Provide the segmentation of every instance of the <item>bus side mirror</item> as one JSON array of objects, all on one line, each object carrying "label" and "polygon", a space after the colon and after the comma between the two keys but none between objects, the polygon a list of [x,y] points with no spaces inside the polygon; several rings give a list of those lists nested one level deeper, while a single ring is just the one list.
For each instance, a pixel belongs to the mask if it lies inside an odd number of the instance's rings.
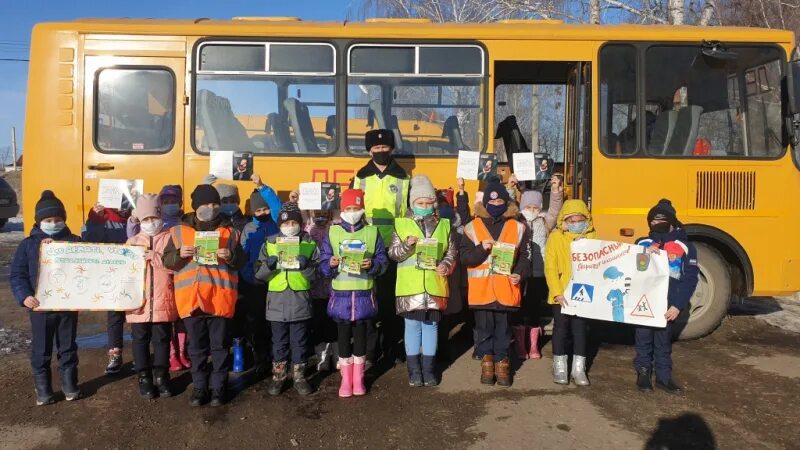
[{"label": "bus side mirror", "polygon": [[789,110],[790,116],[786,118],[789,134],[791,137],[792,145],[797,148],[800,143],[800,48],[796,48],[792,53],[792,58],[788,65],[788,71],[786,81],[786,85],[788,92]]}]

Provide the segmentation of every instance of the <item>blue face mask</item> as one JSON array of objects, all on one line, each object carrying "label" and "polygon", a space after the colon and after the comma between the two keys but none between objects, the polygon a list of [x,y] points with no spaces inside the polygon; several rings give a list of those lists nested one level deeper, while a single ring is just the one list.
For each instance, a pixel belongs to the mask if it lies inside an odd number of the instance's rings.
[{"label": "blue face mask", "polygon": [[426,208],[422,208],[414,206],[412,208],[414,215],[421,217],[424,217],[432,215],[434,211],[434,207]]},{"label": "blue face mask", "polygon": [[587,229],[589,224],[585,221],[580,221],[582,222],[568,223],[567,224],[567,230],[572,233],[576,234],[580,234],[584,233]]},{"label": "blue face mask", "polygon": [[65,222],[61,222],[51,223],[43,222],[38,226],[43,232],[49,236],[53,236],[57,234],[63,230],[66,226]]},{"label": "blue face mask", "polygon": [[498,218],[502,216],[506,212],[508,208],[508,203],[504,203],[501,205],[486,204],[486,209],[490,216],[494,218]]},{"label": "blue face mask", "polygon": [[164,216],[174,217],[178,215],[180,211],[180,205],[176,204],[168,204],[162,205],[161,209]]},{"label": "blue face mask", "polygon": [[221,212],[227,216],[232,216],[239,210],[239,206],[236,204],[231,203],[229,204],[225,204],[221,205]]}]

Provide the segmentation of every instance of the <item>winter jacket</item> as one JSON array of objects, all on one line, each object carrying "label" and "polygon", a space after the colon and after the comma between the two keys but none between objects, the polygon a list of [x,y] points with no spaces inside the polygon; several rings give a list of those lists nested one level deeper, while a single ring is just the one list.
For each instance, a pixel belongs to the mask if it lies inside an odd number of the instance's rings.
[{"label": "winter jacket", "polygon": [[636,243],[647,248],[652,247],[661,249],[667,253],[670,271],[670,278],[668,288],[668,305],[673,306],[680,310],[686,309],[698,283],[698,272],[696,247],[689,241],[686,231],[680,227],[668,233],[657,233],[651,232],[648,237],[639,239]]},{"label": "winter jacket", "polygon": [[[330,289],[327,311],[329,316],[336,321],[353,321],[369,319],[375,317],[378,311],[374,290],[338,291]],[[330,261],[333,256],[333,249],[327,233],[320,248],[320,260],[319,271],[321,276],[328,280],[335,278],[339,273],[338,268],[330,268]],[[365,273],[374,279],[383,274],[389,265],[389,261],[384,244],[382,239],[376,239],[375,252],[372,259],[372,267]],[[339,226],[352,233],[360,230],[366,225],[363,220],[355,225],[344,222],[333,226]]]},{"label": "winter jacket", "polygon": [[[550,234],[546,244],[544,263],[544,271],[549,291],[548,298],[548,304],[556,304],[555,298],[563,294],[571,277],[571,243],[575,240],[582,238],[594,239],[596,235],[590,212],[584,203],[580,200],[569,200],[564,203],[558,217],[556,227]],[[575,213],[580,213],[587,218],[588,226],[586,231],[580,235],[564,230],[564,218]]]},{"label": "winter jacket", "polygon": [[270,208],[270,213],[275,224],[279,219],[279,213],[282,206],[282,202],[278,196],[272,188],[266,185],[262,185],[257,188],[258,192]]},{"label": "winter jacket", "polygon": [[[491,217],[482,203],[476,203],[475,208],[475,219],[483,222],[493,239],[499,239],[506,221],[515,219],[519,213],[519,209],[515,202],[510,202],[507,210],[501,217],[495,218]],[[480,245],[475,245],[468,236],[464,234],[461,238],[459,249],[459,260],[466,267],[476,267],[482,264],[490,254]],[[530,250],[521,247],[517,253],[517,258],[512,269],[512,273],[519,275],[522,281],[530,276],[532,264],[529,258]],[[497,301],[486,305],[470,306],[474,308],[504,311],[512,311],[518,309],[502,305]],[[521,242],[527,246],[530,241],[530,230],[525,229]]]},{"label": "winter jacket", "polygon": [[531,231],[531,241],[529,246],[530,256],[532,263],[532,277],[544,277],[544,257],[546,246],[547,237],[556,225],[557,219],[563,203],[563,192],[559,192],[551,191],[549,202],[549,206],[546,212],[542,212],[533,221],[528,221],[520,214],[519,219],[525,222]]},{"label": "winter jacket", "polygon": [[250,223],[252,219],[241,212],[241,210],[237,210],[234,214],[227,217],[231,222],[231,226],[235,229],[241,234],[243,231],[246,225]]},{"label": "winter jacket", "polygon": [[[306,232],[316,244],[318,249],[320,249],[320,260],[322,260],[322,246],[328,235],[328,231],[330,227],[330,222],[323,226],[318,226],[311,221],[305,228]],[[312,284],[311,295],[312,299],[323,299],[326,301],[330,298],[331,282],[329,278],[322,276],[316,276]]]},{"label": "winter jacket", "polygon": [[152,250],[152,258],[146,263],[145,280],[145,302],[141,309],[126,312],[126,322],[131,323],[172,322],[178,320],[178,313],[175,298],[173,275],[172,271],[164,267],[162,257],[165,249],[170,240],[170,233],[165,230],[152,237],[142,232],[127,240],[127,244],[142,246]]},{"label": "winter jacket", "polygon": [[[292,322],[308,320],[312,317],[312,307],[310,291],[295,291],[288,287],[281,292],[267,292],[266,303],[266,320],[277,322]],[[270,279],[275,276],[279,276],[282,270],[269,268],[267,262],[268,258],[266,244],[261,249],[255,268],[255,278],[269,284]],[[319,249],[317,248],[308,262],[308,266],[301,270],[303,276],[313,283],[319,262]],[[278,234],[267,238],[266,241],[275,245],[277,237],[282,236]],[[311,241],[310,236],[304,232],[300,236],[301,241]]]},{"label": "winter jacket", "polygon": [[243,230],[241,239],[242,247],[246,257],[246,263],[240,270],[240,281],[250,285],[263,284],[260,280],[256,280],[255,275],[255,268],[261,249],[266,241],[267,237],[276,235],[278,232],[278,228],[276,224],[272,219],[267,222],[261,222],[254,218],[251,222],[246,225]]},{"label": "winter jacket", "polygon": [[127,226],[128,216],[123,216],[116,210],[109,208],[105,208],[101,214],[97,214],[94,209],[90,210],[89,214],[82,230],[81,237],[84,242],[101,243],[116,243],[121,244],[127,242]]},{"label": "winter jacket", "polygon": [[21,241],[11,262],[9,282],[12,293],[18,304],[22,306],[25,299],[30,296],[35,296],[38,280],[40,246],[44,239],[51,238],[55,241],[80,242],[81,238],[72,234],[67,226],[60,232],[53,236],[49,236],[42,231],[37,224],[32,229],[30,235]]},{"label": "winter jacket", "polygon": [[[414,311],[438,310],[443,312],[447,307],[449,297],[440,297],[431,295],[426,292],[417,295],[396,297],[396,311],[398,315]],[[415,254],[415,246],[409,246],[394,232],[392,236],[392,242],[388,251],[389,258],[397,262],[402,262]],[[457,255],[457,234],[451,229],[447,250],[440,264],[446,265],[448,275],[452,274],[456,267]],[[424,232],[426,238],[432,237],[440,218],[436,215],[431,215],[423,218],[415,217],[412,211],[408,211],[405,217],[413,219]]]}]

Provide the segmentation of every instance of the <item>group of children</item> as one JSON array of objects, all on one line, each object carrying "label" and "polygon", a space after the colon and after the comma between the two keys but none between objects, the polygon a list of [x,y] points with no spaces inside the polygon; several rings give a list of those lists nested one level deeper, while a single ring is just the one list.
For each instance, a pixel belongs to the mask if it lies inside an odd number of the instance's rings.
[{"label": "group of children", "polygon": [[[475,359],[481,360],[481,384],[512,385],[510,351],[513,342],[518,358],[541,358],[539,316],[543,303],[553,305],[553,382],[569,384],[567,344],[572,341],[572,381],[586,386],[586,320],[560,313],[567,301],[562,294],[570,278],[572,240],[596,237],[589,210],[582,200],[564,200],[559,177],[552,178],[549,208],[544,210],[542,193],[489,180],[471,211],[460,179],[457,205],[452,205],[423,174],[410,179],[407,214],[397,218],[389,241],[365,218],[366,194],[357,188],[342,192],[338,220],[328,211],[300,212],[295,198],[283,204],[274,191],[254,175],[255,189],[248,199],[252,217],[242,214],[237,186],[200,184],[191,193],[192,212],[183,214],[181,187],[165,186],[159,194],[140,195],[132,212],[95,207],[88,217],[82,240],[92,242],[125,242],[146,247],[146,299],[140,310],[109,314],[109,374],[121,370],[122,322],[131,323],[134,360],[140,394],[146,398],[171,396],[169,371],[192,369],[192,406],[224,404],[233,336],[250,345],[254,370],[264,372],[272,361],[271,395],[279,395],[290,380],[301,396],[314,391],[306,378],[311,346],[316,345],[320,370],[338,368],[341,374],[339,397],[364,396],[370,325],[378,313],[374,281],[396,264],[395,311],[403,320],[406,361],[410,386],[437,386],[436,358],[441,322],[453,296],[461,296],[465,279],[467,304],[474,312]],[[35,293],[40,245],[52,241],[80,241],[65,225],[66,209],[51,191],[45,191],[36,205],[33,231],[20,245],[12,263],[11,286],[17,302],[31,310],[32,338],[31,361],[38,405],[53,403],[50,370],[53,336],[57,342],[62,386],[67,401],[81,397],[77,384],[77,312],[36,311]],[[640,242],[654,252],[680,247],[685,257],[670,283],[668,320],[672,321],[687,304],[697,282],[696,256],[670,203],[663,199],[648,214],[649,236]],[[655,358],[656,385],[672,393],[680,389],[671,378],[670,330],[639,327],[636,332],[636,366],[639,389],[653,389],[650,380]],[[218,232],[217,264],[200,264],[196,259],[195,232]],[[282,265],[279,244],[283,238],[298,238],[297,268]],[[495,247],[507,249],[510,258],[504,270],[497,270]],[[420,257],[430,258],[430,266],[420,265]],[[355,263],[347,258],[355,253],[362,258]]]}]

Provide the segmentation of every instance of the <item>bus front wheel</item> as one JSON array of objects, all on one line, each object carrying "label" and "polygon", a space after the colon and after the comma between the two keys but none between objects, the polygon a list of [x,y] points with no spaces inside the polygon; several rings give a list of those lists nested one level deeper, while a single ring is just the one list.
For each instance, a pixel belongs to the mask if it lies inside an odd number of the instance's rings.
[{"label": "bus front wheel", "polygon": [[730,267],[719,251],[705,243],[695,242],[699,272],[699,279],[697,287],[688,307],[683,310],[676,322],[675,330],[677,337],[681,340],[696,339],[708,335],[718,327],[727,314],[730,305],[732,290]]}]

